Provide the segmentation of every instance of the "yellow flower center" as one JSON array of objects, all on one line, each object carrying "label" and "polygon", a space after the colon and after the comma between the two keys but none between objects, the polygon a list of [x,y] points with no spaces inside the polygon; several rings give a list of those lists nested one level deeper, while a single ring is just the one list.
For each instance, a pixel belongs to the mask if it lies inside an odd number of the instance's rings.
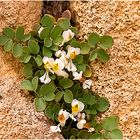
[{"label": "yellow flower center", "polygon": [[77,104],[73,106],[72,107],[72,113],[77,113],[79,110],[78,104]]},{"label": "yellow flower center", "polygon": [[45,64],[44,63],[44,67],[47,71],[50,67],[50,66],[48,62]]},{"label": "yellow flower center", "polygon": [[58,64],[57,63],[53,65],[53,70],[55,71],[59,70]]},{"label": "yellow flower center", "polygon": [[75,51],[71,53],[70,52],[70,57],[71,59],[75,59],[76,57],[76,52]]}]

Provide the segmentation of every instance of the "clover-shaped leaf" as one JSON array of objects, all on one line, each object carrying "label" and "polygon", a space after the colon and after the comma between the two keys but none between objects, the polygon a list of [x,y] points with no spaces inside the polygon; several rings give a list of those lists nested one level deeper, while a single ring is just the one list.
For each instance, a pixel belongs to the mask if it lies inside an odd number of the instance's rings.
[{"label": "clover-shaped leaf", "polygon": [[12,52],[14,57],[16,57],[16,58],[21,56],[23,51],[22,46],[21,44],[14,44],[12,48]]},{"label": "clover-shaped leaf", "polygon": [[97,52],[99,59],[103,62],[107,62],[109,60],[109,56],[106,51],[102,49],[98,49]]},{"label": "clover-shaped leaf", "polygon": [[11,38],[4,46],[4,50],[5,52],[9,52],[12,48],[13,44],[13,40]]},{"label": "clover-shaped leaf", "polygon": [[112,131],[112,130],[117,128],[118,127],[119,119],[117,116],[111,116],[109,117],[104,119],[102,123],[102,126],[105,130]]},{"label": "clover-shaped leaf", "polygon": [[99,35],[95,33],[91,33],[88,38],[88,44],[89,44],[91,48],[95,48],[97,43],[100,41],[100,36]]},{"label": "clover-shaped leaf", "polygon": [[110,36],[104,35],[106,36],[102,36],[100,41],[99,46],[104,49],[106,49],[111,48],[114,42],[112,37]]},{"label": "clover-shaped leaf", "polygon": [[10,40],[9,37],[5,36],[6,35],[1,35],[0,38],[0,45],[2,45],[2,46],[6,44],[8,40],[9,41]]},{"label": "clover-shaped leaf", "polygon": [[72,80],[65,78],[61,79],[59,82],[60,86],[61,86],[65,89],[72,87],[74,83]]},{"label": "clover-shaped leaf", "polygon": [[5,29],[4,27],[3,33],[8,37],[12,39],[16,38],[15,37],[15,32],[12,28],[8,27],[6,27]]},{"label": "clover-shaped leaf", "polygon": [[38,97],[34,99],[35,109],[38,111],[44,111],[46,107],[46,103],[44,99],[42,98],[38,98]]},{"label": "clover-shaped leaf", "polygon": [[41,22],[42,26],[52,28],[55,23],[56,22],[54,17],[50,15],[47,14],[43,16],[41,20]]},{"label": "clover-shaped leaf", "polygon": [[59,18],[57,21],[57,25],[59,25],[62,29],[67,30],[70,26],[70,20],[66,18]]},{"label": "clover-shaped leaf", "polygon": [[72,94],[71,90],[66,89],[64,92],[64,101],[67,103],[71,103],[73,99],[73,92]]},{"label": "clover-shaped leaf", "polygon": [[39,52],[40,48],[38,44],[35,40],[29,40],[28,45],[29,48],[31,53],[33,54],[37,54]]}]

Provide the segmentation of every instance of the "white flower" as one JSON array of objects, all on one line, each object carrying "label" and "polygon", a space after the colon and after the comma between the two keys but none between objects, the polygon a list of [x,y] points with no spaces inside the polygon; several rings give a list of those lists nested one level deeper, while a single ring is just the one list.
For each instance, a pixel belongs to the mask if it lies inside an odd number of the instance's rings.
[{"label": "white flower", "polygon": [[85,113],[78,113],[77,118],[78,121],[83,120],[84,120],[86,116]]},{"label": "white flower", "polygon": [[72,120],[76,121],[77,119],[73,116],[75,115],[70,114],[69,116]]},{"label": "white flower", "polygon": [[69,71],[72,71],[73,72],[77,70],[76,66],[72,63],[72,60],[69,60],[68,64],[64,67]]},{"label": "white flower", "polygon": [[38,31],[39,36],[40,35],[44,28],[42,26]]},{"label": "white flower", "polygon": [[77,128],[79,129],[83,129],[85,124],[86,124],[86,120],[80,120],[77,124]]},{"label": "white flower", "polygon": [[96,130],[94,128],[90,128],[89,127],[88,132],[92,132]]},{"label": "white flower", "polygon": [[75,116],[84,109],[84,104],[76,99],[74,99],[71,104],[72,108],[72,114]]},{"label": "white flower", "polygon": [[90,80],[85,80],[83,83],[83,88],[86,89],[90,89],[92,85],[92,80],[88,79]]},{"label": "white flower", "polygon": [[81,73],[79,73],[75,71],[73,73],[74,79],[72,80],[80,80],[82,77],[83,72],[81,71],[79,72]]},{"label": "white flower", "polygon": [[69,75],[63,70],[65,66],[63,61],[61,59],[57,59],[54,61],[55,62],[51,64],[52,71],[58,75],[58,76],[62,76],[66,78],[68,78]]},{"label": "white flower", "polygon": [[70,59],[75,59],[78,54],[79,56],[80,52],[80,48],[76,48],[72,47],[69,45],[68,46],[68,54],[67,54]]},{"label": "white flower", "polygon": [[67,30],[62,33],[63,39],[63,41],[64,43],[69,41],[74,37],[74,33],[69,29]]},{"label": "white flower", "polygon": [[41,83],[42,83],[46,84],[51,82],[51,78],[50,80],[49,75],[47,71],[43,76],[39,78]]},{"label": "white flower", "polygon": [[50,128],[52,132],[61,132],[60,125],[59,124],[56,126],[51,126]]},{"label": "white flower", "polygon": [[65,110],[61,109],[59,112],[58,117],[58,121],[59,121],[61,126],[63,127],[65,125],[66,121],[69,117],[70,113]]},{"label": "white flower", "polygon": [[44,57],[43,57],[44,69],[45,67],[46,71],[51,71],[53,74],[53,71],[51,69],[51,64],[54,63],[54,59],[53,58],[49,58],[46,56]]}]

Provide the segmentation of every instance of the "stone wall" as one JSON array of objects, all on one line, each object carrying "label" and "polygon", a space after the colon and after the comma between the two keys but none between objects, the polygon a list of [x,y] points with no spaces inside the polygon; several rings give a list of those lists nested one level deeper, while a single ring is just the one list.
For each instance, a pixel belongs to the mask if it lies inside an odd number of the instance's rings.
[{"label": "stone wall", "polygon": [[77,21],[80,25],[80,38],[85,39],[90,32],[97,32],[101,34],[108,34],[113,36],[115,42],[113,48],[109,50],[110,55],[111,57],[110,61],[105,64],[101,64],[97,62],[91,64],[94,73],[92,78],[94,82],[93,89],[101,95],[105,96],[109,99],[110,103],[110,107],[105,115],[115,114],[120,116],[120,127],[122,128],[124,135],[124,139],[136,139],[140,138],[140,1],[108,1],[88,1],[90,2],[74,1],[76,2],[71,2],[71,6],[73,11],[76,15]]},{"label": "stone wall", "polygon": [[[0,139],[50,139],[48,138],[54,139],[63,138],[58,134],[51,133],[49,129],[51,122],[45,117],[43,113],[38,113],[34,110],[33,97],[27,92],[22,91],[20,88],[20,83],[23,78],[22,71],[22,67],[20,63],[18,63],[18,61],[13,58],[11,54],[6,54],[0,46]],[[41,16],[42,6],[42,2],[32,2],[22,1],[18,2],[9,1],[5,2],[0,2],[0,33],[4,27],[8,26],[15,27],[19,25],[23,25],[25,27],[26,31],[30,31],[32,27],[35,23],[39,22]]]}]

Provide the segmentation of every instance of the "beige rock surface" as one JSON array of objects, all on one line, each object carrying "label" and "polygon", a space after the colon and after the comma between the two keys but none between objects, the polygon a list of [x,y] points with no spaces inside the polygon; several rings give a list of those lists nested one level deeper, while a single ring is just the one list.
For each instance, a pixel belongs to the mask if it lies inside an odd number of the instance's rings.
[{"label": "beige rock surface", "polygon": [[[0,139],[50,139],[48,138],[54,139],[58,139],[62,138],[59,134],[55,134],[51,132],[50,132],[49,128],[51,124],[50,123],[48,119],[42,114],[44,113],[37,113],[34,109],[33,101],[33,97],[27,92],[22,91],[20,88],[20,83],[23,78],[22,73],[22,68],[21,64],[17,63],[19,62],[13,58],[11,54],[5,54],[3,50],[0,46]],[[31,30],[31,28],[35,23],[39,21],[41,13],[41,9],[42,3],[40,2],[24,2],[26,1],[19,2],[15,2],[9,1],[11,2],[0,2],[0,31],[6,26],[12,26],[14,27],[20,24],[24,25],[25,26],[27,31]]]},{"label": "beige rock surface", "polygon": [[90,32],[97,32],[101,34],[108,34],[114,37],[115,42],[113,47],[110,51],[111,60],[107,63],[103,65],[96,62],[92,64],[92,68],[94,73],[93,76],[94,85],[93,86],[93,90],[96,90],[100,95],[104,95],[109,99],[110,103],[110,107],[106,114],[106,116],[111,114],[115,114],[119,115],[120,119],[120,127],[123,129],[124,139],[140,139],[140,1],[126,1],[128,2],[120,1],[122,2],[116,1],[91,1],[87,2],[77,1],[72,3],[71,7],[75,12],[77,20],[80,24],[80,38],[86,38]]}]

